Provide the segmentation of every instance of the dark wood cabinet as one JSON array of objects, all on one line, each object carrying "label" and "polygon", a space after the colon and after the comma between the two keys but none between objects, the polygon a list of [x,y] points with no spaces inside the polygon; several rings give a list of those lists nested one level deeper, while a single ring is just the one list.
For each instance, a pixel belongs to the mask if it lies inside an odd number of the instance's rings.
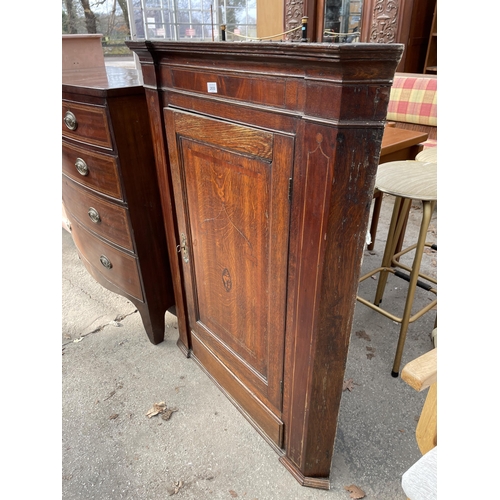
[{"label": "dark wood cabinet", "polygon": [[429,37],[429,39],[426,56],[424,67],[424,73],[429,74],[437,74],[437,14],[437,5],[434,12],[431,30]]},{"label": "dark wood cabinet", "polygon": [[357,287],[392,78],[403,49],[400,44],[198,43],[141,41],[126,43],[140,57],[149,108],[159,182],[175,286],[181,349],[198,363],[279,454],[281,461],[302,485],[327,489]]},{"label": "dark wood cabinet", "polygon": [[424,73],[429,42],[429,36],[433,19],[433,13],[436,7],[436,0],[363,0],[363,11],[360,41],[365,42],[392,43],[401,43],[406,46],[397,69],[398,72],[415,73]]},{"label": "dark wood cabinet", "polygon": [[155,164],[151,131],[144,89],[137,72],[116,68],[99,68],[63,72],[62,89],[62,195],[65,211],[71,224],[70,229],[81,259],[90,274],[103,286],[128,298],[137,308],[141,315],[145,329],[152,343],[157,344],[163,340],[166,309],[175,304]]},{"label": "dark wood cabinet", "polygon": [[[356,26],[360,34],[359,41],[370,43],[401,43],[406,45],[397,72],[416,73],[436,72],[425,68],[437,66],[431,59],[436,55],[437,30],[431,27],[433,20],[433,13],[436,7],[436,0],[362,0],[361,2],[345,0],[284,0],[284,32],[301,26],[302,16],[307,16],[307,37],[311,42],[334,41],[334,37],[325,34],[325,29],[351,33]],[[287,40],[300,41],[303,33],[299,30],[285,34]],[[345,36],[338,41],[346,40]],[[349,22],[345,22],[349,15]]]}]

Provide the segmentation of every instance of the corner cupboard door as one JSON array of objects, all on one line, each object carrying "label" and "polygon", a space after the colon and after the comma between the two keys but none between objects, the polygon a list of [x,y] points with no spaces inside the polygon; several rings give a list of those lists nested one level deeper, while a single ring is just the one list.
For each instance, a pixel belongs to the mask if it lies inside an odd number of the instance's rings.
[{"label": "corner cupboard door", "polygon": [[292,171],[294,142],[292,137],[167,108],[164,112],[178,223],[178,249],[181,253],[192,350],[192,354],[243,413],[272,444],[282,446],[282,426],[281,416],[288,244],[290,208],[289,187]]}]

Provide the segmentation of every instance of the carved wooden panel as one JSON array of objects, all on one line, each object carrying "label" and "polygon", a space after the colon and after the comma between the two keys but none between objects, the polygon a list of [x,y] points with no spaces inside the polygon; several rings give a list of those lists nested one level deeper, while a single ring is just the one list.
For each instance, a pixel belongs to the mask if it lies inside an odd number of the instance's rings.
[{"label": "carved wooden panel", "polygon": [[[285,21],[285,32],[302,25],[302,18],[305,14],[305,0],[285,0],[284,4],[285,10],[284,23]],[[301,29],[285,35],[285,40],[290,41],[300,41],[302,36]]]},{"label": "carved wooden panel", "polygon": [[406,46],[397,71],[415,73],[422,73],[434,9],[437,0],[363,0],[362,24],[360,42],[387,43],[402,43]]},{"label": "carved wooden panel", "polygon": [[399,26],[399,8],[400,10],[399,0],[375,0],[373,7],[371,25],[363,27],[364,31],[369,30],[369,41],[379,43],[394,43],[397,41],[397,37]]}]

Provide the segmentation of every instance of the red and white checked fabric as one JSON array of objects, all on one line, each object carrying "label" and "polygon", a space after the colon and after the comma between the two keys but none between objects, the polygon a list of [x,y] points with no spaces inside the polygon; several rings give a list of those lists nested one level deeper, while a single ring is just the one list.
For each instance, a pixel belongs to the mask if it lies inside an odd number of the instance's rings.
[{"label": "red and white checked fabric", "polygon": [[433,126],[437,126],[437,78],[395,76],[393,85],[391,89],[387,117],[388,121],[402,122]]}]

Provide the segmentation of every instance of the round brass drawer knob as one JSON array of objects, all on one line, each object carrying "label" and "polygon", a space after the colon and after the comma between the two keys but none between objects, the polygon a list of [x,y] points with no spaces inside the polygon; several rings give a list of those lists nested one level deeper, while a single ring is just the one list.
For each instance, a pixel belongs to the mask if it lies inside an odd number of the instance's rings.
[{"label": "round brass drawer knob", "polygon": [[90,207],[88,211],[88,214],[93,223],[99,223],[101,222],[101,218],[99,213],[95,208],[91,207]]},{"label": "round brass drawer knob", "polygon": [[106,256],[102,255],[100,257],[100,261],[103,266],[108,270],[112,268],[112,265],[110,261]]},{"label": "round brass drawer knob", "polygon": [[78,125],[76,117],[71,111],[67,111],[64,118],[64,122],[67,128],[72,131],[76,130]]},{"label": "round brass drawer knob", "polygon": [[87,176],[89,172],[89,169],[86,163],[83,159],[79,158],[77,158],[75,162],[75,166],[78,172],[83,176]]}]

